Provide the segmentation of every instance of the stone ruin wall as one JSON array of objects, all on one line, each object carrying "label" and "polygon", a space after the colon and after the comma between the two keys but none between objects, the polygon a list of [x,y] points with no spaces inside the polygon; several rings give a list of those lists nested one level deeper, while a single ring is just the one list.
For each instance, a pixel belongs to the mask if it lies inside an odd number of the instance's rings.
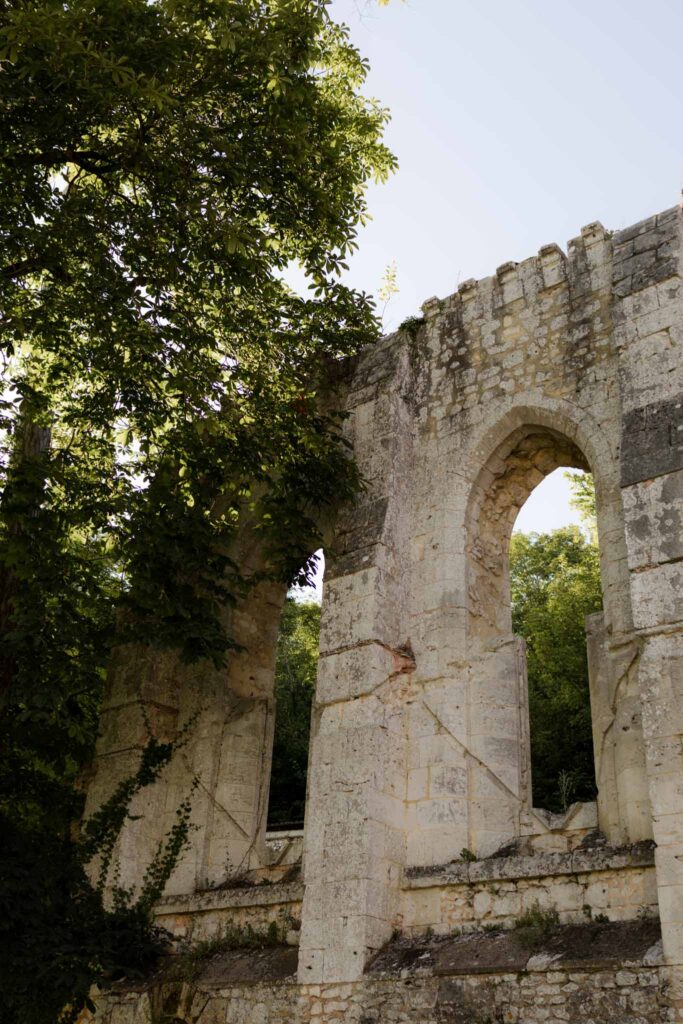
[{"label": "stone ruin wall", "polygon": [[[195,1021],[363,1020],[370,1021],[683,1020],[683,365],[683,305],[680,292],[681,210],[677,207],[614,234],[592,223],[564,251],[552,244],[521,264],[504,264],[491,279],[464,282],[453,296],[423,304],[424,317],[361,355],[347,383],[348,430],[368,488],[354,508],[343,511],[329,540],[301,876],[296,877],[296,836],[283,847],[265,834],[273,713],[272,680],[282,589],[266,587],[235,613],[233,627],[248,649],[225,674],[177,665],[168,655],[122,651],[113,671],[90,802],[95,806],[132,765],[145,736],[142,706],[159,735],[170,736],[201,708],[185,751],[141,802],[118,850],[123,881],[136,881],[195,773],[200,777],[192,850],[177,870],[158,914],[178,937],[206,936],[226,922],[287,920],[298,933],[298,981],[262,979],[240,994],[233,985],[180,1018]],[[588,651],[598,799],[556,816],[532,805],[524,644],[511,631],[507,549],[515,517],[534,487],[558,465],[591,470],[596,484],[604,611],[588,622]],[[372,976],[373,957],[399,932],[404,942],[505,927],[533,903],[557,908],[564,926],[605,918],[636,930],[643,918],[660,919],[662,947],[631,950],[628,969],[615,961],[578,965],[552,980],[549,962],[508,974],[501,967],[459,979],[454,1003],[434,973],[411,981],[415,1007],[398,975]],[[102,1003],[102,1015],[126,1023],[143,996],[130,993]],[[241,543],[255,566],[259,556],[247,531]],[[478,1010],[469,996],[488,992]],[[460,861],[464,848],[477,860]]]}]

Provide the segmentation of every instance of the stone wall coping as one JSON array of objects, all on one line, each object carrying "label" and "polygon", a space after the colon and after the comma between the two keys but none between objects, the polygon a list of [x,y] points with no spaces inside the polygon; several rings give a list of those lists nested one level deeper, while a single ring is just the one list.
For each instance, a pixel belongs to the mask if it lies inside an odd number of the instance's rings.
[{"label": "stone wall coping", "polygon": [[560,971],[611,971],[629,966],[657,968],[662,962],[661,928],[658,920],[571,924],[562,926],[541,940],[536,948],[527,947],[516,929],[497,929],[492,932],[477,932],[456,936],[423,938],[416,940],[403,936],[388,943],[367,965],[365,974],[382,977],[433,976],[474,976],[482,974],[543,974]]},{"label": "stone wall coping", "polygon": [[419,889],[500,880],[511,880],[629,869],[654,866],[654,845],[650,840],[628,846],[620,847],[603,846],[588,848],[578,848],[571,852],[542,853],[531,855],[517,855],[506,857],[493,857],[471,862],[458,862],[432,867],[410,867],[404,874],[403,889]]},{"label": "stone wall coping", "polygon": [[217,910],[295,903],[303,899],[305,885],[301,882],[246,886],[237,888],[214,889],[196,893],[172,895],[166,897],[157,903],[155,910],[156,916],[202,912]]}]

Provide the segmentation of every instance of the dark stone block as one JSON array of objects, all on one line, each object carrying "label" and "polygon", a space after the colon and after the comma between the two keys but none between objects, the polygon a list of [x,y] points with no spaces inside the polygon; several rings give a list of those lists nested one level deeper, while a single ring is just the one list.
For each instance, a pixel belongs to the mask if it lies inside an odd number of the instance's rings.
[{"label": "dark stone block", "polygon": [[443,979],[439,982],[437,996],[437,1007],[438,1019],[441,1024],[490,1024],[501,1019],[499,1015],[494,1016],[495,1010],[495,988],[485,982],[473,991],[466,992],[462,983],[455,979]]},{"label": "dark stone block", "polygon": [[360,500],[340,517],[335,548],[326,553],[326,572],[329,579],[363,570],[374,564],[372,557],[373,547],[381,540],[388,507],[388,498],[380,498],[373,500]]},{"label": "dark stone block", "polygon": [[629,227],[614,234],[613,239],[615,247],[634,239],[638,236],[655,228],[657,221],[657,217],[653,216]]},{"label": "dark stone block", "polygon": [[552,969],[561,970],[587,970],[612,969],[631,962],[640,963],[645,955],[662,937],[659,920],[638,920],[605,923],[568,925],[561,928],[552,936],[543,942],[540,952],[555,958]]},{"label": "dark stone block", "polygon": [[518,935],[513,931],[501,931],[492,933],[473,933],[461,936],[443,945],[435,958],[434,974],[438,976],[445,975],[471,975],[495,973],[513,973],[525,970],[531,952],[518,939]]},{"label": "dark stone block", "polygon": [[625,414],[622,421],[621,466],[621,486],[626,487],[638,482],[680,470],[683,466],[683,395],[679,398],[652,404]]},{"label": "dark stone block", "polygon": [[654,284],[658,284],[677,276],[678,272],[678,262],[677,257],[669,257],[655,260],[646,268],[634,273],[631,279],[631,288],[632,294]]}]

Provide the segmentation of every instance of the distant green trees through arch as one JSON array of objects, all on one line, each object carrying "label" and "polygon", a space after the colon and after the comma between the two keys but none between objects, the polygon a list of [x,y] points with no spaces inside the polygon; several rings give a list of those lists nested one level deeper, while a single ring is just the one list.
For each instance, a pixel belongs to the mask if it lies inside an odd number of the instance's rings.
[{"label": "distant green trees through arch", "polygon": [[[574,801],[595,799],[595,783],[585,630],[585,616],[600,610],[602,601],[593,480],[589,474],[571,472],[572,503],[580,514],[582,525],[570,525],[544,533],[513,533],[510,549],[510,573],[513,631],[526,639],[529,692],[533,805],[560,812]],[[275,680],[276,720],[268,826],[278,829],[301,826],[304,814],[311,707],[315,688],[321,608],[317,602],[287,598],[279,638]]]},{"label": "distant green trees through arch", "polygon": [[304,815],[311,712],[316,680],[320,626],[320,603],[312,600],[301,601],[289,596],[285,603],[279,632],[275,678],[276,719],[270,791],[268,826],[279,830],[302,827]]},{"label": "distant green trees through arch", "polygon": [[533,799],[534,806],[557,812],[565,810],[572,802],[592,800],[596,794],[585,626],[586,617],[602,608],[602,600],[594,484],[591,474],[569,471],[573,507],[578,511],[582,526],[572,525],[542,533],[513,533],[510,548],[510,578],[513,632],[526,639]]},{"label": "distant green trees through arch", "polygon": [[585,629],[585,616],[600,610],[602,599],[597,546],[588,541],[578,526],[567,526],[549,533],[513,534],[510,552],[513,630],[527,641],[527,670],[528,674],[533,804],[554,812],[565,810],[574,800],[591,800],[596,797]]}]

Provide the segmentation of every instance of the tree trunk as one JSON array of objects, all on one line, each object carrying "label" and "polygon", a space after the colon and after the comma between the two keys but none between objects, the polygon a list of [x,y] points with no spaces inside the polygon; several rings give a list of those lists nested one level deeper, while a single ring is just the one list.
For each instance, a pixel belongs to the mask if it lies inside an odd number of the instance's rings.
[{"label": "tree trunk", "polygon": [[27,415],[19,414],[4,493],[0,496],[0,519],[4,524],[4,537],[0,543],[0,708],[5,706],[8,700],[15,672],[14,659],[7,652],[6,644],[1,641],[11,633],[15,601],[19,584],[12,563],[11,548],[23,540],[30,543],[31,529],[31,518],[37,516],[44,491],[45,474],[44,470],[38,473],[31,472],[31,467],[44,459],[50,448],[51,432],[49,428],[39,427]]}]

